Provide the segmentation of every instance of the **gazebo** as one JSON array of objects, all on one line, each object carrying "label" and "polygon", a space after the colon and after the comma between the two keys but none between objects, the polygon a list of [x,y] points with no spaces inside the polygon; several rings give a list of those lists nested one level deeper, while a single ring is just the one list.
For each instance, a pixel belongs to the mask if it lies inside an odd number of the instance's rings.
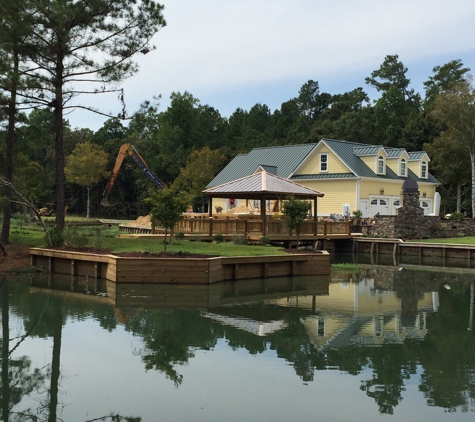
[{"label": "gazebo", "polygon": [[212,217],[213,204],[212,203],[213,198],[224,198],[251,199],[260,201],[260,212],[263,223],[263,235],[266,236],[266,223],[267,219],[266,212],[266,200],[276,200],[291,196],[304,200],[313,200],[314,204],[314,219],[317,220],[317,198],[325,194],[290,181],[265,171],[262,171],[245,177],[204,190],[202,193],[210,197],[209,202],[209,217]]}]

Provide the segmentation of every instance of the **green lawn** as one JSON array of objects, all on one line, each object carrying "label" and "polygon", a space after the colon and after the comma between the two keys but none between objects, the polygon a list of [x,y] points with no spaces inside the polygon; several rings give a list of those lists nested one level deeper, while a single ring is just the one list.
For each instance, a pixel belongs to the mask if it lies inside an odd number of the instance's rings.
[{"label": "green lawn", "polygon": [[[108,249],[116,253],[120,252],[137,251],[159,252],[164,250],[163,239],[147,237],[137,238],[117,238],[119,231],[117,225],[109,228],[105,225],[101,227],[71,227],[65,229],[65,240],[70,242],[73,247],[95,247],[103,249]],[[221,243],[210,243],[198,241],[182,240],[173,239],[172,243],[167,245],[167,251],[174,252],[184,252],[225,256],[247,256],[270,255],[286,255],[282,248],[270,246],[238,245],[231,242]],[[36,224],[23,224],[15,218],[12,222],[10,241],[14,244],[23,244],[33,247],[47,247],[43,228]]]},{"label": "green lawn", "polygon": [[475,245],[475,236],[467,236],[467,237],[445,238],[426,239],[414,240],[411,242],[437,243],[442,244],[454,244],[471,245]]}]

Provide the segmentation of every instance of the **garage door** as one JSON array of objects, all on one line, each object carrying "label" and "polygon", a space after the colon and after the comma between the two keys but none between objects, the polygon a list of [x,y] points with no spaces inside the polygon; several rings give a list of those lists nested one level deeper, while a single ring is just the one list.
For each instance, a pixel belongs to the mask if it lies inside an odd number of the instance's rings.
[{"label": "garage door", "polygon": [[370,215],[373,216],[379,213],[381,215],[390,215],[389,211],[390,199],[389,197],[383,197],[379,198],[375,198],[371,199],[370,206]]},{"label": "garage door", "polygon": [[424,200],[420,200],[420,207],[423,208],[424,212],[424,215],[431,215],[432,211],[432,200],[430,199],[422,199]]}]

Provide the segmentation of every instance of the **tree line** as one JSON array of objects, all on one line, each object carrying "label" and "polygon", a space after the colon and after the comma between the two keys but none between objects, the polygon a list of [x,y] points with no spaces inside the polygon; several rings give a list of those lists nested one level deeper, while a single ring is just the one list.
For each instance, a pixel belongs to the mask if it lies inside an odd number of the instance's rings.
[{"label": "tree line", "polygon": [[[365,86],[337,94],[323,93],[316,79],[305,82],[295,96],[273,111],[267,105],[259,103],[247,110],[239,108],[229,117],[222,116],[216,108],[202,103],[189,92],[173,92],[167,109],[160,110],[159,97],[144,101],[138,110],[128,116],[120,83],[137,71],[134,56],[152,51],[151,38],[166,24],[161,5],[148,0],[63,0],[21,0],[17,2],[3,2],[0,9],[0,118],[3,123],[0,147],[0,172],[36,204],[55,209],[57,225],[63,228],[65,212],[120,218],[133,218],[149,211],[145,198],[151,185],[141,170],[126,160],[119,174],[111,196],[112,208],[100,208],[100,201],[105,180],[98,182],[113,166],[120,147],[124,142],[133,144],[156,175],[168,185],[193,196],[195,209],[204,209],[200,193],[217,172],[236,155],[260,147],[317,142],[323,137],[393,147],[403,147],[410,151],[426,150],[431,158],[431,170],[442,183],[441,192],[446,210],[469,211],[475,202],[470,196],[471,185],[475,183],[475,157],[459,130],[460,122],[453,123],[457,113],[448,113],[456,107],[453,99],[461,99],[463,88],[471,95],[473,90],[467,67],[458,59],[434,67],[424,84],[423,96],[412,88],[407,69],[396,54],[386,56],[382,64],[365,79]],[[81,101],[84,96],[112,93],[117,94],[124,107],[120,116],[110,116],[99,130],[72,128],[67,119],[68,109],[81,108],[107,115],[104,111],[87,106]],[[4,186],[3,217],[1,241],[8,242],[10,218],[12,214],[12,191]],[[99,173],[86,181],[78,175],[103,166],[91,162],[102,150],[108,159]],[[73,175],[67,178],[68,157],[83,158]],[[367,92],[377,90],[378,98],[371,101]],[[467,107],[467,125],[474,105]]]}]

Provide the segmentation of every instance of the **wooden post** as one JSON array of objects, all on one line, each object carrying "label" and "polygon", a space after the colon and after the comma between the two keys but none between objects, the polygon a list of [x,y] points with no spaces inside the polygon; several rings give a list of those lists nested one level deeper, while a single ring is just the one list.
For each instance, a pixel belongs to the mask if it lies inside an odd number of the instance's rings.
[{"label": "wooden post", "polygon": [[262,235],[265,236],[266,236],[267,232],[266,221],[266,197],[264,194],[261,198],[261,218],[263,226],[262,229]]},{"label": "wooden post", "polygon": [[208,211],[210,219],[212,216],[212,198],[210,195],[209,202],[209,209]]},{"label": "wooden post", "polygon": [[211,216],[209,219],[209,236],[212,237],[213,235],[213,219]]}]

